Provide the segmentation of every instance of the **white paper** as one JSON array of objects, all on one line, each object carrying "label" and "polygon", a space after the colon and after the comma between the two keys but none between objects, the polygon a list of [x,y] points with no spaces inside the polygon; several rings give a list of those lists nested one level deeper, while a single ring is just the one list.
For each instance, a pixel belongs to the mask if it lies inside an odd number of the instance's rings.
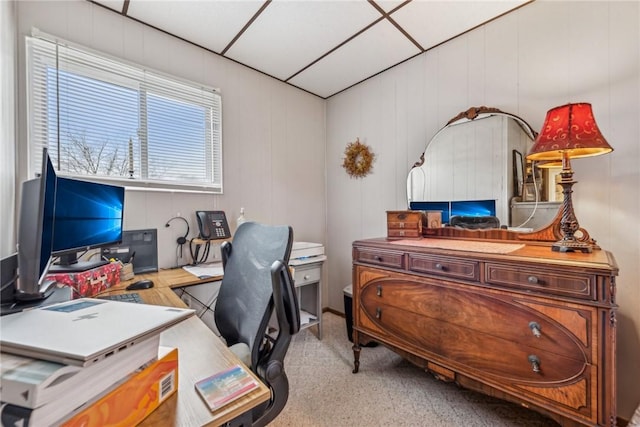
[{"label": "white paper", "polygon": [[201,264],[194,266],[183,266],[182,268],[186,271],[195,276],[201,279],[204,279],[212,277],[223,277],[223,268],[221,262],[216,262],[214,263],[205,264]]}]

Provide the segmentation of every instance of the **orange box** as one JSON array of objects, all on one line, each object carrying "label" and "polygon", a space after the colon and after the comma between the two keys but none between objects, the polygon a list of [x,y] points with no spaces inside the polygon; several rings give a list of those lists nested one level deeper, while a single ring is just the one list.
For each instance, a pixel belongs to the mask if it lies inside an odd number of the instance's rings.
[{"label": "orange box", "polygon": [[100,427],[110,425],[133,426],[141,422],[166,399],[177,391],[178,385],[178,348],[160,347],[157,361],[153,362],[145,368],[134,373],[121,384],[62,424],[65,427]]},{"label": "orange box", "polygon": [[62,285],[74,288],[73,298],[91,297],[107,289],[120,283],[120,271],[123,266],[115,261],[106,265],[86,271],[75,273],[59,273],[46,275],[46,279],[58,281],[58,286]]}]

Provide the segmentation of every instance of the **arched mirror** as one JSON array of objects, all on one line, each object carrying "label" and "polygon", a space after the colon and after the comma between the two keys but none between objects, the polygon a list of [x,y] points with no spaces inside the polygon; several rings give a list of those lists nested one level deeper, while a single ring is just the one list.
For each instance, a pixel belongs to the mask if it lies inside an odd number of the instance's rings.
[{"label": "arched mirror", "polygon": [[490,107],[473,107],[451,119],[428,143],[424,152],[411,170],[407,180],[407,196],[410,209],[425,210],[442,210],[444,223],[448,223],[452,216],[474,216],[495,217],[498,222],[492,222],[491,226],[507,227],[516,231],[529,231],[542,228],[552,222],[557,215],[561,202],[556,200],[555,182],[545,182],[553,179],[554,170],[527,166],[525,158],[537,134],[527,122],[518,116]]}]

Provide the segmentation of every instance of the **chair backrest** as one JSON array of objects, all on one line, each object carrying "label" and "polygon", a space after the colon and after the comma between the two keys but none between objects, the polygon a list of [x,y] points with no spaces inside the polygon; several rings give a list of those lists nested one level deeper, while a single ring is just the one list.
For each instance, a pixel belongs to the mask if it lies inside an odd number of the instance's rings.
[{"label": "chair backrest", "polygon": [[271,267],[275,261],[280,261],[287,266],[293,242],[293,230],[288,226],[272,226],[247,221],[237,228],[231,244],[225,244],[222,252],[224,267],[224,274],[214,313],[217,328],[229,346],[240,343],[248,344],[251,354],[251,368],[256,369],[258,362],[261,343],[273,310],[272,297],[273,293]]},{"label": "chair backrest", "polygon": [[[295,288],[288,265],[293,239],[293,230],[287,226],[270,226],[246,221],[238,227],[231,243],[226,242],[221,246],[224,274],[214,313],[217,328],[229,346],[242,348],[242,356],[250,355],[250,368],[271,390],[271,399],[253,409],[248,425],[255,427],[266,426],[279,414],[286,404],[289,393],[288,381],[284,368],[284,360],[292,335],[298,332],[300,327],[299,306]],[[269,322],[273,313],[278,323],[277,332],[269,333]]]}]

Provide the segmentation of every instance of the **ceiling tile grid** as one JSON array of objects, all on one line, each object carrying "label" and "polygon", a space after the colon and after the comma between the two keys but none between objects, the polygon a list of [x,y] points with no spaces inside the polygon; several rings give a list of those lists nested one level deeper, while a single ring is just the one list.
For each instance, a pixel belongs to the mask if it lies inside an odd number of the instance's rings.
[{"label": "ceiling tile grid", "polygon": [[258,18],[228,51],[226,56],[265,72],[277,78],[285,80],[363,29],[383,16],[376,9],[366,2],[341,2],[337,1],[311,2],[296,1],[292,2],[277,1],[270,4]]},{"label": "ceiling tile grid", "polygon": [[323,98],[327,98],[433,47],[532,1],[529,0],[312,0],[87,0],[256,70]]},{"label": "ceiling tile grid", "polygon": [[126,15],[142,22],[218,53],[222,53],[224,49],[242,29],[263,4],[263,1],[195,1],[191,0],[167,1],[130,0]]},{"label": "ceiling tile grid", "polygon": [[512,0],[503,0],[499,1],[414,1],[395,11],[391,16],[407,32],[426,50],[465,32],[521,5],[524,1]]},{"label": "ceiling tile grid", "polygon": [[298,87],[304,88],[322,97],[326,97],[347,88],[408,58],[419,54],[420,50],[388,21],[383,20],[319,61],[293,78],[289,82]]}]

